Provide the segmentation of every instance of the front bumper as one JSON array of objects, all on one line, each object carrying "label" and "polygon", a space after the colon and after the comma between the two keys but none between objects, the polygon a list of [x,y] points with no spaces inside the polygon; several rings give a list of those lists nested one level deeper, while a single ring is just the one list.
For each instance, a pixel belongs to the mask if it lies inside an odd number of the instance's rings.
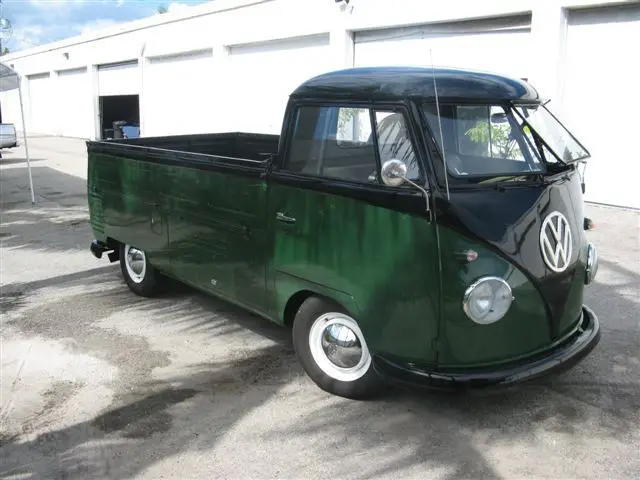
[{"label": "front bumper", "polygon": [[587,356],[600,341],[600,325],[597,317],[591,309],[583,305],[582,310],[582,317],[578,329],[570,336],[559,344],[545,351],[521,361],[504,365],[490,369],[467,370],[463,371],[428,371],[412,366],[389,360],[380,356],[374,356],[373,362],[375,370],[390,382],[413,386],[419,386],[450,389],[508,386],[542,377],[552,373],[558,373],[570,369]]}]

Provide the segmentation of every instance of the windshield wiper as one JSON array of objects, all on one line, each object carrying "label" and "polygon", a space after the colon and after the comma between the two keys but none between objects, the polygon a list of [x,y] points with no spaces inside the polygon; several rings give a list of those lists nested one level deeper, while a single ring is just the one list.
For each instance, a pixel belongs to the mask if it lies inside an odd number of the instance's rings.
[{"label": "windshield wiper", "polygon": [[528,182],[537,183],[544,183],[544,174],[541,172],[529,172],[521,174],[506,175],[490,178],[477,183],[481,185],[493,185],[497,188],[506,184],[516,184]]}]

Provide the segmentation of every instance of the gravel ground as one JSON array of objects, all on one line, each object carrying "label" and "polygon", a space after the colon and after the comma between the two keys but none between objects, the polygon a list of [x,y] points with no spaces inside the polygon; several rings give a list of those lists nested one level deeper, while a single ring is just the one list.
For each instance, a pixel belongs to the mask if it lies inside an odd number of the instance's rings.
[{"label": "gravel ground", "polygon": [[596,283],[587,290],[587,301],[602,320],[603,340],[591,356],[566,374],[502,391],[465,394],[419,393],[394,390],[380,400],[360,403],[322,393],[302,372],[295,359],[287,331],[229,305],[182,287],[158,299],[142,299],[127,291],[117,266],[92,258],[87,249],[91,238],[86,205],[86,161],[83,141],[56,138],[32,138],[30,143],[38,202],[34,207],[29,200],[27,172],[22,150],[4,151],[0,162],[2,326],[1,371],[0,478],[417,478],[456,479],[460,478],[613,479],[640,477],[640,340],[639,331],[640,277],[639,212],[588,205],[586,210],[598,226],[589,236],[599,245],[601,264]]}]

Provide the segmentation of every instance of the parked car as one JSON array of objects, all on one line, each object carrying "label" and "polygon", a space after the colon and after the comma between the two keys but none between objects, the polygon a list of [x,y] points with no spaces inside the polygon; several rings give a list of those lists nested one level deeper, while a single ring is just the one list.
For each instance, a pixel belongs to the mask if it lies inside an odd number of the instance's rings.
[{"label": "parked car", "polygon": [[455,388],[511,385],[572,367],[600,342],[599,318],[583,302],[585,286],[591,283],[598,269],[597,249],[587,240],[582,198],[584,187],[578,166],[590,154],[551,113],[533,86],[522,80],[463,70],[404,68],[346,69],[312,78],[291,92],[280,135],[237,133],[159,137],[88,142],[88,182],[90,217],[95,239],[89,248],[96,257],[119,261],[127,285],[136,295],[157,295],[168,276],[236,304],[277,323],[291,327],[296,355],[309,377],[323,390],[349,398],[370,398],[390,383]]},{"label": "parked car", "polygon": [[16,130],[14,124],[10,123],[2,123],[0,126],[0,148],[14,148],[18,145],[17,138]]}]

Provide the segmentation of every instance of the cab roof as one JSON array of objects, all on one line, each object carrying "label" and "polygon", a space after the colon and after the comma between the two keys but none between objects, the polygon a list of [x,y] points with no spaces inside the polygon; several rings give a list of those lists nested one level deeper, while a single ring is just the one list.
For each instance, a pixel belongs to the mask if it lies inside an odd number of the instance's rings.
[{"label": "cab roof", "polygon": [[291,98],[327,98],[346,100],[394,100],[411,98],[426,101],[435,100],[434,77],[436,82],[438,99],[444,101],[522,101],[537,102],[541,101],[536,89],[525,81],[496,74],[471,70],[447,68],[397,67],[388,67],[352,68],[326,73],[309,79],[293,91]]}]

